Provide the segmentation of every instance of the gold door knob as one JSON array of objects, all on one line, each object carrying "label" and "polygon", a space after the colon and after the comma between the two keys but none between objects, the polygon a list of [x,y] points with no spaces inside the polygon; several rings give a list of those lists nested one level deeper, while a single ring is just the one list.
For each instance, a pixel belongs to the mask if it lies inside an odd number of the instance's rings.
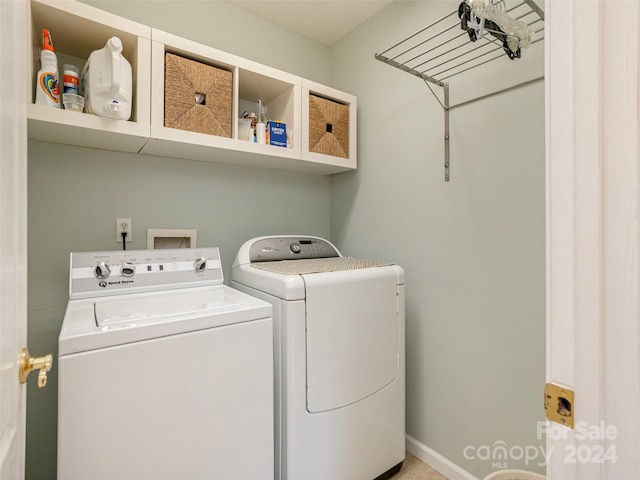
[{"label": "gold door knob", "polygon": [[41,388],[45,386],[47,382],[47,373],[51,368],[53,362],[53,358],[51,354],[40,357],[32,357],[30,356],[27,348],[22,348],[20,359],[19,378],[21,384],[26,383],[29,373],[34,370],[39,370],[38,377],[38,387]]}]

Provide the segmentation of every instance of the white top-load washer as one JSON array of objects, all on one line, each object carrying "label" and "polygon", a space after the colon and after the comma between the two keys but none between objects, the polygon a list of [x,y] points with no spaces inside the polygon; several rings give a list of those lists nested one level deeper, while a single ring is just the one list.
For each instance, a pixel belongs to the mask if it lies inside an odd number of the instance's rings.
[{"label": "white top-load washer", "polygon": [[405,287],[404,272],[401,266],[345,257],[329,241],[316,237],[290,235],[253,238],[240,247],[232,269],[232,287],[267,301],[273,306],[275,354],[274,361],[276,408],[276,479],[288,480],[367,480],[388,478],[399,470],[405,455],[405,377],[404,369]]},{"label": "white top-load washer", "polygon": [[273,479],[273,350],[271,305],[224,285],[218,248],[71,253],[70,298],[59,337],[58,480],[154,480]]}]

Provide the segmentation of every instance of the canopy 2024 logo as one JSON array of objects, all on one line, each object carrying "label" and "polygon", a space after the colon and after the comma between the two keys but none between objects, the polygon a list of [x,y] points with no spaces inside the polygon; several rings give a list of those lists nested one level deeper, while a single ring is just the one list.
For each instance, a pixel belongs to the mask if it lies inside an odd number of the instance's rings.
[{"label": "canopy 2024 logo", "polygon": [[544,445],[508,445],[504,440],[498,440],[490,444],[477,446],[469,445],[462,450],[464,458],[471,461],[492,461],[492,468],[499,469],[509,468],[509,462],[528,465],[546,466],[552,455],[563,454],[563,462],[568,463],[615,463],[618,457],[615,443],[618,433],[617,428],[602,421],[597,426],[584,421],[577,422],[573,430],[549,421],[537,422],[536,438],[542,443],[546,437],[553,440],[564,440],[573,439],[572,443],[565,444],[561,452],[554,452],[554,446],[549,449]]}]

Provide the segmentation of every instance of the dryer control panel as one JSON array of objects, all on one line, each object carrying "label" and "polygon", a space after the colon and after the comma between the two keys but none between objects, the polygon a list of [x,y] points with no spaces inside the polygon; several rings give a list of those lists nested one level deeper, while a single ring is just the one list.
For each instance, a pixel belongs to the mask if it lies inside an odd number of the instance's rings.
[{"label": "dryer control panel", "polygon": [[284,236],[278,236],[276,237],[263,237],[256,239],[249,249],[249,259],[250,263],[257,262],[321,258],[342,257],[337,248],[328,241],[318,237]]},{"label": "dryer control panel", "polygon": [[223,284],[222,267],[218,247],[211,248],[185,249],[129,250],[90,252],[72,252],[70,258],[70,295],[71,299],[172,289],[188,287]]}]

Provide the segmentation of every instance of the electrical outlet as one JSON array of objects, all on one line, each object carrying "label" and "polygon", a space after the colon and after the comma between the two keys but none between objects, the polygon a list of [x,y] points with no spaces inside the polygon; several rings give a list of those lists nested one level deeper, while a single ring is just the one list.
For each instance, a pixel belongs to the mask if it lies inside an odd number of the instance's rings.
[{"label": "electrical outlet", "polygon": [[122,240],[122,233],[127,231],[127,235],[125,241],[130,243],[132,240],[132,218],[116,218],[116,241],[121,244]]}]

